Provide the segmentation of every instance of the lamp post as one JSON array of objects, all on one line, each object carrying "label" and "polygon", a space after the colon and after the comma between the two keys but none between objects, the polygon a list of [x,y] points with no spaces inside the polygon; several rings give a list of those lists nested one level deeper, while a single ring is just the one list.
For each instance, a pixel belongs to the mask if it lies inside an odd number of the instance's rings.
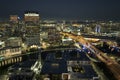
[{"label": "lamp post", "polygon": [[39,52],[38,57],[38,61],[41,62],[41,49],[42,48],[38,47],[38,54]]}]

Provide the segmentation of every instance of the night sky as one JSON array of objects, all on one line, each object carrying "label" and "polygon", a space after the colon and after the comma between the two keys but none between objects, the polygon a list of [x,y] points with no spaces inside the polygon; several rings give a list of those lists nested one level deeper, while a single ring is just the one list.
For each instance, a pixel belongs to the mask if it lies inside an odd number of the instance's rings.
[{"label": "night sky", "polygon": [[104,20],[120,20],[120,0],[0,0],[0,18],[9,18],[9,15],[14,14],[16,14],[20,16],[21,17],[23,17],[24,12],[27,11],[38,11],[42,19],[51,19],[49,18],[58,19],[73,19],[78,20],[83,19],[87,19]]}]

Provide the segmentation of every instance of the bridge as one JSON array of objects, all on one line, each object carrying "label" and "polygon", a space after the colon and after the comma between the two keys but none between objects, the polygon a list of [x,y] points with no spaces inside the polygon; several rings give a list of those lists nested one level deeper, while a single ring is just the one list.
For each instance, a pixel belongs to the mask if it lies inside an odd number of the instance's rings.
[{"label": "bridge", "polygon": [[92,45],[90,44],[92,43],[90,43],[83,38],[85,37],[75,35],[73,34],[61,32],[62,35],[67,36],[70,38],[71,38],[76,41],[80,42],[81,44],[86,46],[88,49],[92,50],[92,52],[96,55],[99,60],[106,64],[107,68],[111,71],[114,77],[118,80],[120,80],[120,65],[115,61],[111,59],[106,55],[104,55],[104,53]]}]

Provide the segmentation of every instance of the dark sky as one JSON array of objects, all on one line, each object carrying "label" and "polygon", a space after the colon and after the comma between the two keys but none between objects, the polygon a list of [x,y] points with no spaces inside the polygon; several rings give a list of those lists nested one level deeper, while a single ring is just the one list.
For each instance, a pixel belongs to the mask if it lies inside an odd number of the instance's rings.
[{"label": "dark sky", "polygon": [[45,18],[63,19],[95,19],[112,20],[119,20],[120,18],[120,0],[0,0],[0,18],[7,18],[12,14],[17,14],[22,17],[24,13],[24,11],[28,10],[31,11],[38,11],[42,19]]}]

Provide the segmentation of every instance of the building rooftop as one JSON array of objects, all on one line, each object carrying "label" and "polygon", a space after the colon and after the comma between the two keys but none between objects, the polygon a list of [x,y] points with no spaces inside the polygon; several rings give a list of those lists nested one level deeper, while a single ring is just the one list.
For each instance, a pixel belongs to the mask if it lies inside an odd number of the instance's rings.
[{"label": "building rooftop", "polygon": [[85,78],[90,79],[92,79],[94,77],[98,77],[97,73],[96,73],[91,65],[81,65],[82,69],[83,67],[84,72],[70,72],[71,76],[71,78],[78,79],[82,78],[83,79],[87,79]]},{"label": "building rooftop", "polygon": [[55,52],[51,51],[48,55],[47,53],[46,60],[48,61],[52,61],[60,59],[63,59],[67,61],[68,60],[72,60],[85,61],[90,61],[90,60],[86,55],[84,52],[80,51],[75,49],[76,50],[71,50],[57,51],[53,51]]},{"label": "building rooftop", "polygon": [[41,71],[41,74],[57,74],[66,73],[67,71],[67,65],[65,60],[57,60],[59,61],[54,61],[50,62],[52,61],[47,61],[45,62]]},{"label": "building rooftop", "polygon": [[79,50],[75,49],[74,50],[70,50],[56,51],[52,51],[47,54],[44,64],[42,68],[41,73],[42,75],[47,74],[56,74],[69,73],[71,75],[71,79],[77,79],[75,80],[82,79],[93,79],[93,77],[98,77],[97,73],[94,70],[91,64],[90,65],[90,60],[86,55],[85,53]]},{"label": "building rooftop", "polygon": [[4,47],[0,49],[0,51],[3,50],[16,48],[21,48],[21,46],[13,46],[15,47],[11,46],[6,46],[8,47]]},{"label": "building rooftop", "polygon": [[34,65],[36,61],[34,60],[28,60],[30,61],[25,61],[21,63],[17,63],[14,65],[9,68],[11,68],[15,70],[15,69],[19,69],[19,68],[23,69],[27,69],[28,68],[29,69]]}]

